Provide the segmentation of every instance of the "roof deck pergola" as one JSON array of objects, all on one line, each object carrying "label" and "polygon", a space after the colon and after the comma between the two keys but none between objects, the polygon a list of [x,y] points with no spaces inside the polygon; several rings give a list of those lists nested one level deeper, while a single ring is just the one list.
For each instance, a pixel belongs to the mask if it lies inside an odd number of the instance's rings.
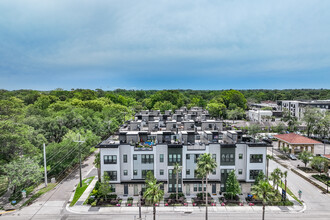
[{"label": "roof deck pergola", "polygon": [[314,154],[314,146],[318,144],[322,144],[322,143],[306,137],[294,133],[290,133],[288,134],[284,134],[274,135],[274,137],[278,139],[278,149],[282,148],[280,147],[285,147],[287,146],[290,150],[291,148],[291,153],[294,154],[295,150],[295,149],[299,148],[301,152],[302,151],[309,151]]}]

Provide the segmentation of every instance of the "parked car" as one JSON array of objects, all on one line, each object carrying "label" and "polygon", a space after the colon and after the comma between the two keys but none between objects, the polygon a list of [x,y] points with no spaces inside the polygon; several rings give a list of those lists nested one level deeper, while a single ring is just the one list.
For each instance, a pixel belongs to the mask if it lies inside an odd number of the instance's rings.
[{"label": "parked car", "polygon": [[293,154],[289,154],[288,157],[292,160],[297,160],[296,156]]}]

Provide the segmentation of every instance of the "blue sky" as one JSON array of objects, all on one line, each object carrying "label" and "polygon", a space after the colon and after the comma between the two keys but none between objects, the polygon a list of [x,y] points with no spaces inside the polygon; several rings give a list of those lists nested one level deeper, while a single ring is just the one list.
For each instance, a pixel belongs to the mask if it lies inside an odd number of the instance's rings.
[{"label": "blue sky", "polygon": [[180,0],[152,1],[70,0],[57,1],[37,0],[22,1],[10,0],[0,0],[0,89],[36,89],[40,90],[82,88],[112,90],[117,88],[130,89],[252,89],[260,88],[271,89],[298,88],[330,88],[330,1],[307,0],[241,1],[232,0],[214,1],[202,1]]}]

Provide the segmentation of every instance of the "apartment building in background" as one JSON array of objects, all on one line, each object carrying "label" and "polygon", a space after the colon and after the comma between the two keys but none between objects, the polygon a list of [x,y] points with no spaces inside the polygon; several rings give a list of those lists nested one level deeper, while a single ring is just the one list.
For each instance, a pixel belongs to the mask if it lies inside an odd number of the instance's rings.
[{"label": "apartment building in background", "polygon": [[116,135],[111,136],[97,146],[100,150],[101,166],[101,174],[107,173],[110,178],[110,183],[116,194],[123,196],[135,196],[145,189],[145,178],[148,171],[152,171],[155,177],[162,185],[165,195],[176,192],[176,176],[173,171],[175,163],[179,163],[182,167],[182,171],[179,176],[179,191],[189,196],[201,192],[203,188],[201,179],[197,177],[196,172],[198,158],[201,154],[210,153],[219,166],[210,174],[208,181],[210,195],[218,195],[225,192],[227,175],[233,170],[241,184],[243,193],[250,192],[251,185],[260,171],[265,173],[267,144],[262,142],[255,143],[244,137],[241,131],[233,130],[224,131],[221,120],[210,119],[208,112],[199,107],[189,109],[183,108],[173,111],[167,111],[163,114],[156,110],[149,111],[145,110],[135,115],[135,119],[122,126]]}]

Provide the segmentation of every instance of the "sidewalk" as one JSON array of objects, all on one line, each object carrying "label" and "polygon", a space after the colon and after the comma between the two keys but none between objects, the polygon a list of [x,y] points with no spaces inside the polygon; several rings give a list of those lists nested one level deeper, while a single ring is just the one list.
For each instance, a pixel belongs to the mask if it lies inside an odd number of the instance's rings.
[{"label": "sidewalk", "polygon": [[[131,214],[138,213],[139,208],[138,206],[128,207],[123,206],[121,207],[102,207],[80,206],[76,206],[70,207],[67,204],[66,210],[72,213],[81,214],[94,214],[98,213],[107,214]],[[249,213],[262,212],[262,206],[222,206],[217,205],[217,206],[208,206],[208,212],[213,213]],[[174,212],[179,213],[198,213],[205,212],[205,207],[182,206],[178,207],[165,207],[159,206],[161,207],[157,207],[157,213],[172,213]],[[274,213],[288,212],[297,213],[303,211],[305,207],[295,205],[291,207],[285,206],[266,206],[266,211]],[[148,213],[152,213],[152,207],[142,207],[142,213],[144,214]]]}]

